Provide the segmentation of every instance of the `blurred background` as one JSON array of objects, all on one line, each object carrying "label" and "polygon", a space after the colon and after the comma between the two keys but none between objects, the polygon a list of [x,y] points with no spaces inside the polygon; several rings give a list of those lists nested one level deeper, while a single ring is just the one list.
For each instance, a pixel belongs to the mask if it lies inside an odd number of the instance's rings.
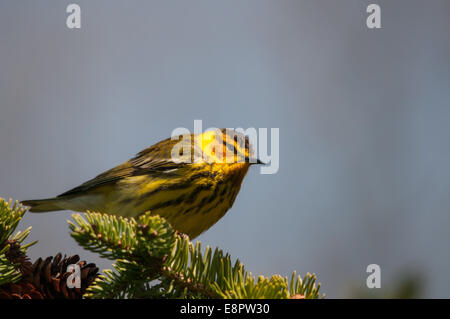
[{"label": "blurred background", "polygon": [[[267,275],[315,272],[327,297],[398,296],[450,298],[450,264],[450,1],[422,0],[375,1],[381,6],[381,29],[368,29],[366,7],[371,1],[356,0],[326,1],[309,0],[157,1],[75,1],[81,8],[81,29],[67,29],[66,22],[68,1],[10,1],[0,1],[0,196],[19,200],[53,197],[132,157],[137,152],[169,136],[175,127],[192,129],[195,118],[203,120],[203,127],[276,127],[280,129],[280,169],[276,175],[261,175],[256,167],[251,169],[232,209],[213,227],[198,238],[204,245],[219,246],[241,260],[253,274]],[[18,229],[33,225],[31,238],[40,240],[29,252],[32,259],[61,253],[75,254],[104,268],[111,268],[111,263],[83,250],[70,238],[66,220],[70,218],[70,211],[44,214],[27,214]],[[381,289],[370,291],[366,286],[366,266],[373,263],[381,266]]]}]

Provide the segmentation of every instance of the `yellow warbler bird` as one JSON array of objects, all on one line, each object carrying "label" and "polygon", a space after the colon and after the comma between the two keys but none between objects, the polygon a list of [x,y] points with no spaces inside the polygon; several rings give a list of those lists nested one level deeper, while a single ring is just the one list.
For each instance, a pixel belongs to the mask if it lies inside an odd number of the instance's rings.
[{"label": "yellow warbler bird", "polygon": [[70,210],[83,212],[88,210],[127,217],[135,217],[147,211],[163,217],[177,230],[194,238],[214,225],[232,206],[250,165],[263,163],[254,157],[253,147],[246,136],[233,130],[221,129],[198,134],[187,134],[164,140],[138,153],[135,157],[62,194],[54,198],[22,201],[23,205],[30,206],[30,212],[45,212],[61,210]]}]

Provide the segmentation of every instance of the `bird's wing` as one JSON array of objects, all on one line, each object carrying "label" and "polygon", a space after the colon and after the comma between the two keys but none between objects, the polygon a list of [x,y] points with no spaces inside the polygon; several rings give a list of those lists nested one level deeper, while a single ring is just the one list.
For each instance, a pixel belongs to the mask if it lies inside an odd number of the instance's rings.
[{"label": "bird's wing", "polygon": [[171,153],[172,147],[180,141],[168,139],[156,144],[140,152],[133,158],[128,161],[109,170],[86,182],[77,187],[70,190],[58,196],[59,197],[80,194],[97,187],[115,183],[120,180],[127,177],[151,174],[161,174],[167,171],[173,171],[180,168],[185,165],[190,165],[187,163],[177,163],[172,160]]}]

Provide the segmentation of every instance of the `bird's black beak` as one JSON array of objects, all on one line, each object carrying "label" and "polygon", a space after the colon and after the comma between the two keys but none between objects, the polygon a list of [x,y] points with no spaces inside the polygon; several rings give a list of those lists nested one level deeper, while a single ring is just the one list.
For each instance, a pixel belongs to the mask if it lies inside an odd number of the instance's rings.
[{"label": "bird's black beak", "polygon": [[248,157],[246,157],[245,162],[251,164],[249,165],[254,165],[259,164],[257,165],[263,164],[261,165],[265,165],[267,164],[263,162],[259,159],[256,159],[256,162],[252,162],[255,160],[253,159],[250,160]]},{"label": "bird's black beak", "polygon": [[258,160],[254,163],[250,163],[251,165],[260,164],[265,165],[267,164],[263,162],[259,159],[256,159]]}]

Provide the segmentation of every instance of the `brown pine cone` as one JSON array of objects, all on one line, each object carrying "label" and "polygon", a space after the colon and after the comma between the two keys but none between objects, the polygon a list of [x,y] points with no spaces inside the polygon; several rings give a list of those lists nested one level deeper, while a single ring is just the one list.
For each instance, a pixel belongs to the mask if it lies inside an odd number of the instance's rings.
[{"label": "brown pine cone", "polygon": [[44,299],[44,295],[32,284],[24,281],[19,281],[21,282],[7,284],[0,287],[0,299]]},{"label": "brown pine cone", "polygon": [[30,261],[29,257],[20,249],[22,247],[17,242],[13,241],[7,241],[7,244],[9,244],[9,248],[7,252],[5,254],[6,258],[12,263],[15,264],[19,264],[19,270],[21,273],[23,278],[24,277],[28,277],[32,270],[32,264]]},{"label": "brown pine cone", "polygon": [[[75,255],[63,258],[60,252],[54,257],[48,257],[44,260],[39,257],[32,265],[27,256],[20,250],[18,245],[10,242],[10,249],[6,255],[11,262],[20,264],[19,269],[22,274],[22,278],[19,282],[7,284],[0,287],[0,299],[41,299],[45,298],[56,299],[81,299],[87,288],[97,277],[99,269],[92,263],[88,264],[84,261],[79,261],[79,256]],[[80,277],[81,283],[80,288],[69,288],[67,285],[67,280],[72,273],[67,271],[67,267],[72,264],[77,264],[80,268]]]},{"label": "brown pine cone", "polygon": [[[79,261],[79,256],[77,255],[62,258],[61,252],[54,257],[48,257],[44,260],[41,258],[37,259],[32,266],[32,274],[31,283],[39,290],[43,293],[45,297],[51,299],[55,298],[72,299],[81,299],[87,288],[95,279],[97,277],[99,269],[92,263],[88,264],[84,261]],[[67,280],[72,273],[67,271],[67,267],[72,264],[77,264],[80,268],[81,288],[69,288],[67,285]]]}]

